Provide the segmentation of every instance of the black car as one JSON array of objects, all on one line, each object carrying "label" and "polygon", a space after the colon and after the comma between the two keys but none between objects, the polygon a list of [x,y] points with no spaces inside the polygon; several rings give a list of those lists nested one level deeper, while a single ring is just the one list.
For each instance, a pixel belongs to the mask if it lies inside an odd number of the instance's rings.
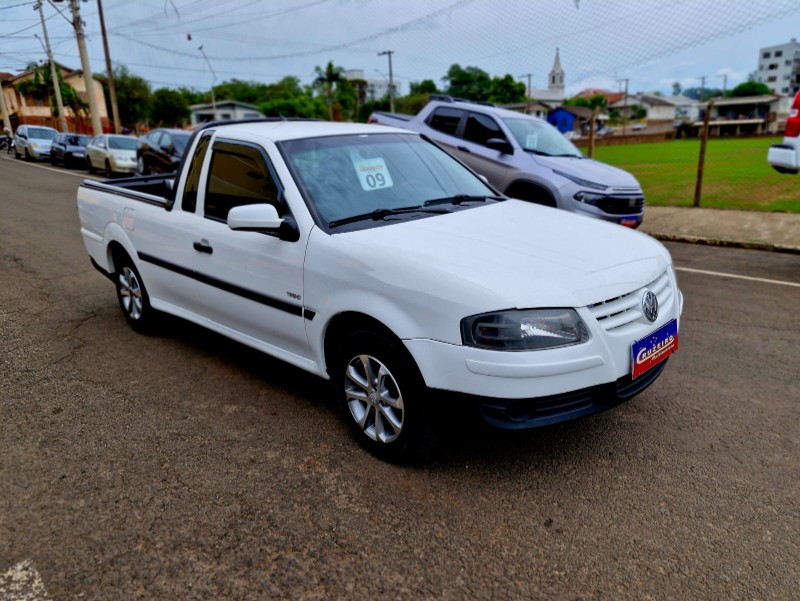
[{"label": "black car", "polygon": [[50,161],[52,165],[56,165],[62,161],[66,167],[77,164],[83,166],[85,162],[86,147],[91,139],[88,135],[69,133],[59,133],[52,142],[50,157]]},{"label": "black car", "polygon": [[167,173],[176,172],[192,132],[179,129],[165,129],[161,128],[154,130],[138,139],[137,158],[137,172],[142,175],[147,175],[153,173]]}]

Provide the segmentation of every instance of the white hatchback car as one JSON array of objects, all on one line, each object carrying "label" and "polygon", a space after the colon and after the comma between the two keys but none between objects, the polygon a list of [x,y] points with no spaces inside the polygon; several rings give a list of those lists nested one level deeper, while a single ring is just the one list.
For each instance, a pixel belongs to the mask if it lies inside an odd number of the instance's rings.
[{"label": "white hatchback car", "polygon": [[20,125],[16,131],[14,139],[15,157],[19,158],[23,157],[27,160],[42,159],[49,159],[52,142],[58,134],[57,130],[50,127],[42,126],[38,126]]},{"label": "white hatchback car", "polygon": [[86,159],[87,167],[90,173],[103,169],[109,177],[117,173],[136,173],[136,160],[137,138],[133,136],[115,135],[100,135],[92,139],[86,149]]}]

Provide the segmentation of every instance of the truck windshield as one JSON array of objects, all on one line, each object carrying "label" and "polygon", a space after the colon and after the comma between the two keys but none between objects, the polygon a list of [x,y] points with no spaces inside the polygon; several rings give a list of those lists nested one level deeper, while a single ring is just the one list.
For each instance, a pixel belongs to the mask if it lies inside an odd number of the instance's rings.
[{"label": "truck windshield", "polygon": [[[403,134],[363,134],[284,141],[281,146],[316,212],[325,225],[375,211],[379,214],[391,215],[393,220],[431,215],[432,211],[411,212],[404,210],[410,207],[421,207],[426,200],[462,195],[486,197],[496,195],[484,182],[443,151],[415,135]],[[453,210],[475,206],[475,204],[452,204]],[[404,211],[391,213],[394,208]]]},{"label": "truck windshield", "polygon": [[503,118],[504,122],[523,149],[541,155],[550,156],[583,158],[582,153],[556,129],[548,123],[531,119],[521,118]]}]

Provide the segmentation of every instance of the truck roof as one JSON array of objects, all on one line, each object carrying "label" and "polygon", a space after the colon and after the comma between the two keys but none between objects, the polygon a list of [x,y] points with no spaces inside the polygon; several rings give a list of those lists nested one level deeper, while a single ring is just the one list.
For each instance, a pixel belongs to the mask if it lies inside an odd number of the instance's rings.
[{"label": "truck roof", "polygon": [[228,124],[224,123],[216,123],[208,128],[223,129],[227,132],[236,132],[244,134],[262,136],[273,141],[278,141],[326,136],[350,135],[384,133],[400,133],[410,135],[418,134],[403,129],[379,125],[308,120],[270,120],[268,121],[254,121]]}]

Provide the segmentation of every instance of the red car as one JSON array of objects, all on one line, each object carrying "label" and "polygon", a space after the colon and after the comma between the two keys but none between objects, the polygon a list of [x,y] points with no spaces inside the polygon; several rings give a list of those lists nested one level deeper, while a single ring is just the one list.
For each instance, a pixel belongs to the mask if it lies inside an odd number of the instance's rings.
[{"label": "red car", "polygon": [[783,144],[773,144],[768,151],[768,162],[777,172],[796,174],[800,171],[800,91],[795,98],[788,117],[785,130]]}]

